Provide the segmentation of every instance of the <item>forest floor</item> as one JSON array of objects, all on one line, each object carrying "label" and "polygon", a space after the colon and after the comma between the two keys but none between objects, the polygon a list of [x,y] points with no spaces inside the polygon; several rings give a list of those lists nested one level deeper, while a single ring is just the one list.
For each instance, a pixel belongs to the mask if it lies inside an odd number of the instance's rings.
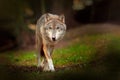
[{"label": "forest floor", "polygon": [[0,80],[48,80],[83,80],[87,79],[102,80],[120,80],[120,25],[105,23],[103,24],[91,24],[81,25],[80,27],[76,27],[68,30],[63,40],[59,42],[54,51],[53,56],[53,60],[55,67],[56,71],[54,72],[41,72],[41,69],[40,69],[36,67],[37,63],[36,58],[35,51],[34,49],[30,50],[26,50],[10,51],[4,53],[0,53]]}]

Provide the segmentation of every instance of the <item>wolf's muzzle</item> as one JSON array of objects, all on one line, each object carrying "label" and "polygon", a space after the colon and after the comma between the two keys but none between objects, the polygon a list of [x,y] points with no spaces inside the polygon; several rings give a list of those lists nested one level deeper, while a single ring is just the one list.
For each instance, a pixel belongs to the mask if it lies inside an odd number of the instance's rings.
[{"label": "wolf's muzzle", "polygon": [[54,37],[51,38],[53,39],[51,40],[56,41],[56,38]]}]

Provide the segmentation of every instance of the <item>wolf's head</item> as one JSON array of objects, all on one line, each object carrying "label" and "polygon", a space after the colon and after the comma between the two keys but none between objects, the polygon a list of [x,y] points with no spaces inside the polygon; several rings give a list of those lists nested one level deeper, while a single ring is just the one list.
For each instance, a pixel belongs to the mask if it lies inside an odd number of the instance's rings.
[{"label": "wolf's head", "polygon": [[61,40],[64,35],[66,31],[65,19],[64,15],[59,15],[61,16],[51,14],[49,13],[48,13],[46,14],[44,20],[45,18],[45,23],[43,27],[45,28],[43,28],[44,30],[44,34],[45,38],[52,42],[55,42],[60,40],[60,38]]}]

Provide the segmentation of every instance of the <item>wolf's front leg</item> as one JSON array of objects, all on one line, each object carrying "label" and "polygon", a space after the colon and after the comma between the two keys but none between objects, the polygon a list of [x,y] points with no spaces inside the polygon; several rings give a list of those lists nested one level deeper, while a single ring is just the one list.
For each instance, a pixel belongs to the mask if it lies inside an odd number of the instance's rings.
[{"label": "wolf's front leg", "polygon": [[55,71],[52,59],[48,59],[48,64],[49,68],[51,71]]},{"label": "wolf's front leg", "polygon": [[53,53],[54,46],[49,45],[48,48],[48,52],[50,56],[50,59],[48,59],[48,65],[51,70],[52,68],[54,72],[55,71],[52,59],[51,55],[52,57],[52,51]]},{"label": "wolf's front leg", "polygon": [[[42,66],[43,71],[52,71],[52,68],[50,64],[50,67],[48,63],[49,63],[46,59],[45,57],[44,57],[41,63],[41,68]],[[54,69],[54,66],[53,67]]]},{"label": "wolf's front leg", "polygon": [[[55,71],[52,59],[50,54],[49,47],[46,45],[44,45],[43,48],[44,52],[47,62],[45,66],[48,66],[50,71]],[[47,63],[48,63],[48,64],[47,65]]]},{"label": "wolf's front leg", "polygon": [[44,71],[50,71],[48,64],[48,63],[45,57],[43,57],[43,59],[41,63],[41,67],[43,70]]}]

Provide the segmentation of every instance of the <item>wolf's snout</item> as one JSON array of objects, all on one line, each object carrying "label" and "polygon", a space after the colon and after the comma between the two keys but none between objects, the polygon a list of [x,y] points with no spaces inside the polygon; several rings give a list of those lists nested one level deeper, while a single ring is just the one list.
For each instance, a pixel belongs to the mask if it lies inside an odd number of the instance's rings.
[{"label": "wolf's snout", "polygon": [[53,39],[51,40],[56,41],[56,38],[54,37],[51,38]]}]

